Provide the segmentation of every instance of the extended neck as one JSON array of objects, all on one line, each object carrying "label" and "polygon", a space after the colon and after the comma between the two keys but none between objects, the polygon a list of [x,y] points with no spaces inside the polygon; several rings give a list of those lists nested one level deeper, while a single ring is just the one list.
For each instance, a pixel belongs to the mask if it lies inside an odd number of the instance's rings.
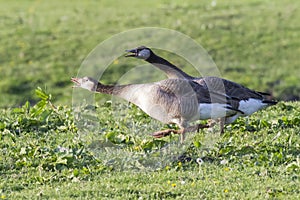
[{"label": "extended neck", "polygon": [[158,56],[153,53],[146,61],[152,64],[158,68],[166,73],[168,78],[177,78],[188,79],[192,79],[195,78],[187,74],[180,69],[163,58]]},{"label": "extended neck", "polygon": [[107,94],[119,96],[123,93],[125,92],[126,88],[127,88],[131,85],[107,85],[101,84],[99,81],[97,87],[95,90],[97,92]]},{"label": "extended neck", "polygon": [[117,85],[105,85],[100,83],[99,82],[95,91],[96,92],[117,96],[130,102],[140,107],[143,103],[143,97],[141,102],[141,99],[142,93],[147,90],[147,88],[148,84],[137,84]]}]

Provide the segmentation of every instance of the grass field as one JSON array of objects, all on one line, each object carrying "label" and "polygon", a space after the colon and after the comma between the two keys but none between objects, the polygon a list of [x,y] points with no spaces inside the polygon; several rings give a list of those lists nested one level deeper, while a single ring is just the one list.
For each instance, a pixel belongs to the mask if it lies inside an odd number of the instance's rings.
[{"label": "grass field", "polygon": [[[100,123],[100,129],[93,130],[76,126],[76,122],[70,108],[61,106],[54,108],[45,98],[32,108],[28,103],[21,108],[1,111],[1,166],[1,199],[8,199],[100,199],[200,199],[263,199],[267,198],[284,199],[299,199],[300,141],[300,117],[299,103],[280,103],[272,108],[259,112],[247,119],[240,119],[234,124],[227,126],[224,136],[219,137],[217,133],[206,130],[201,131],[188,140],[187,147],[183,152],[185,157],[166,161],[165,165],[156,167],[143,164],[143,158],[150,158],[149,153],[157,148],[157,144],[161,144],[170,139],[155,140],[148,134],[154,131],[153,120],[143,114],[139,109],[131,106],[121,118],[117,119],[110,103],[104,104],[96,107],[96,116]],[[112,149],[116,148],[113,153],[108,154],[98,151]],[[118,149],[122,154],[114,154]],[[135,132],[145,130],[139,134]]]},{"label": "grass field", "polygon": [[[191,1],[184,3],[177,1],[170,3],[158,1],[144,2],[133,1],[129,2],[91,1],[87,2],[75,1],[70,2],[18,1],[2,1],[1,5],[0,42],[0,88],[1,96],[0,107],[8,107],[22,105],[25,101],[36,102],[33,91],[38,86],[44,89],[55,97],[55,102],[67,104],[72,95],[70,88],[71,84],[69,80],[71,76],[75,76],[82,61],[96,45],[115,34],[134,28],[149,26],[169,28],[179,31],[193,38],[207,50],[219,68],[223,76],[257,90],[265,90],[273,93],[275,97],[281,100],[299,99],[300,87],[297,83],[300,77],[298,56],[300,52],[299,37],[299,23],[300,15],[297,11],[299,4],[297,0],[282,1],[251,1],[247,2],[233,1],[217,1],[216,7],[211,5],[213,1],[200,3],[196,1]],[[120,69],[127,69],[141,61],[128,61],[120,60],[118,65],[113,66],[112,72],[103,77],[104,81],[112,83],[123,73]],[[173,55],[164,54],[167,58],[183,68],[186,64]]]},{"label": "grass field", "polygon": [[[286,102],[300,99],[300,72],[298,55],[300,54],[300,21],[299,2],[295,0],[281,1],[196,1],[174,1],[170,2],[166,1],[42,1],[0,1],[0,114],[0,199],[300,199],[300,156],[300,102]],[[175,139],[176,137],[155,140],[148,135],[159,128],[166,128],[150,118],[134,106],[121,104],[121,109],[114,111],[114,105],[109,101],[83,106],[81,116],[74,115],[71,107],[72,93],[70,77],[75,76],[83,60],[99,43],[115,34],[131,29],[148,26],[170,28],[181,32],[194,39],[205,48],[218,67],[223,77],[257,90],[270,92],[277,99],[281,101],[278,105],[257,113],[247,118],[238,119],[236,123],[226,126],[224,135],[218,137],[215,130],[202,130],[191,138],[183,152],[185,157],[169,160],[165,165],[146,168],[142,162],[142,156],[149,158],[149,153]],[[120,57],[110,66],[101,79],[106,83],[115,83],[128,70],[143,61]],[[163,56],[188,72],[193,72],[186,61],[171,53],[160,51]],[[113,145],[124,155],[120,161],[120,155],[106,156],[98,151],[110,149]],[[86,117],[99,123],[82,122],[78,119]],[[111,98],[105,96],[99,96],[107,101]],[[139,155],[138,159],[125,155]]]}]

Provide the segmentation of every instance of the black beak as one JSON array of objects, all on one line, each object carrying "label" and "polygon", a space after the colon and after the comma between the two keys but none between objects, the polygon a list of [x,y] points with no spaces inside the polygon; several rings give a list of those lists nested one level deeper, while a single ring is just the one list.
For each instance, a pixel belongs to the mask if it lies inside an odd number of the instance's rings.
[{"label": "black beak", "polygon": [[[126,52],[128,52],[129,54],[125,55],[125,57],[137,57],[137,49],[126,50]],[[131,54],[130,54],[131,53]]]}]

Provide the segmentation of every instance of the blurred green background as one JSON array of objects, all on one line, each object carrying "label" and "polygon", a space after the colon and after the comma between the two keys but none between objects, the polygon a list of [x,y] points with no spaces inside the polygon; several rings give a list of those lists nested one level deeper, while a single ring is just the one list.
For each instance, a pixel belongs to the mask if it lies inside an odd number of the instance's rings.
[{"label": "blurred green background", "polygon": [[[219,68],[223,77],[234,81],[256,90],[271,92],[278,100],[300,100],[300,69],[299,65],[300,45],[300,15],[299,8],[300,4],[298,0],[276,1],[251,0],[247,1],[185,1],[113,1],[107,0],[95,1],[0,1],[0,107],[9,107],[21,105],[28,100],[34,104],[37,100],[34,94],[35,87],[40,87],[53,95],[56,104],[71,104],[72,91],[70,77],[75,76],[82,61],[100,42],[120,32],[135,28],[152,26],[173,29],[181,32],[193,38],[206,49]],[[140,60],[120,58],[101,79],[108,83],[114,83],[127,70],[137,63],[141,64]],[[185,61],[169,53],[162,52],[163,56],[188,72],[192,72],[186,66]]]}]

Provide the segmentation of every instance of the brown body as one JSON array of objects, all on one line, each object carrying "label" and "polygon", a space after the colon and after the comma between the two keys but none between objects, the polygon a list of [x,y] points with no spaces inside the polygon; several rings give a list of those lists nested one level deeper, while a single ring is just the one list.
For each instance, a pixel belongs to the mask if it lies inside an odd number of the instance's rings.
[{"label": "brown body", "polygon": [[138,106],[146,113],[150,116],[164,123],[176,123],[181,129],[182,133],[185,133],[184,129],[188,127],[189,122],[200,119],[218,118],[232,115],[240,111],[231,107],[233,100],[221,94],[212,92],[212,93],[204,87],[195,82],[182,79],[169,79],[153,83],[120,85],[104,85],[94,79],[87,77],[82,78],[72,78],[72,82],[76,83],[75,87],[80,87],[91,91],[114,95],[122,98]]}]

